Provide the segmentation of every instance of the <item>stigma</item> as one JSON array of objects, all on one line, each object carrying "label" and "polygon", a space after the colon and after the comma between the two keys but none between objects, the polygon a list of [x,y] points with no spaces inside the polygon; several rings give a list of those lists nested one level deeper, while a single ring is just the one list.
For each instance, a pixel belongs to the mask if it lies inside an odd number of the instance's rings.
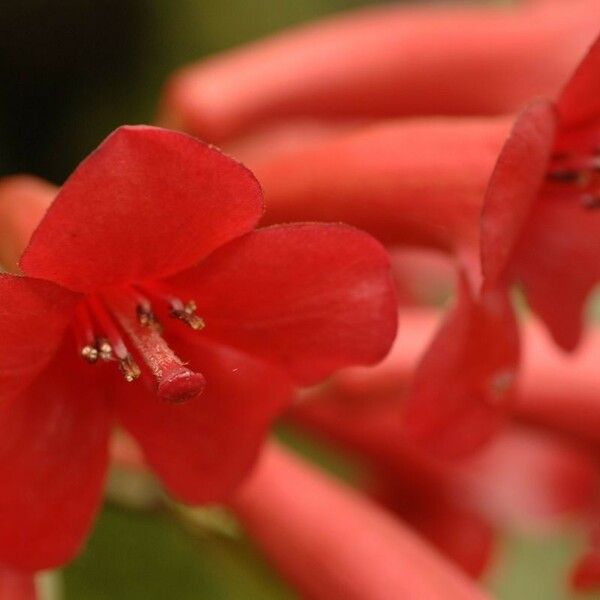
[{"label": "stigma", "polygon": [[[119,371],[126,382],[133,382],[141,378],[150,385],[161,399],[173,403],[185,402],[201,394],[206,383],[203,375],[192,370],[175,354],[162,336],[163,326],[147,296],[132,288],[88,297],[76,309],[76,328],[81,359],[92,365],[103,363],[116,363]],[[204,320],[196,314],[196,303],[192,300],[184,302],[176,297],[158,295],[159,302],[168,319],[180,321],[194,331],[198,331],[204,327]]]}]

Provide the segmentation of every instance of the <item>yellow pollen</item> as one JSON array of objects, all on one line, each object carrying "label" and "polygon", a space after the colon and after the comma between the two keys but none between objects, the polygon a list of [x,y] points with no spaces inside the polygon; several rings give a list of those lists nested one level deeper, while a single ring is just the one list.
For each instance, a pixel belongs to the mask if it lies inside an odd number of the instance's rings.
[{"label": "yellow pollen", "polygon": [[142,326],[150,328],[161,333],[162,327],[152,310],[149,306],[140,305],[137,306],[136,310],[138,321]]},{"label": "yellow pollen", "polygon": [[119,369],[123,375],[124,379],[128,382],[132,382],[141,376],[141,370],[137,364],[129,354],[124,357],[119,359]]},{"label": "yellow pollen", "polygon": [[184,305],[179,306],[179,303],[172,305],[170,312],[171,316],[180,320],[187,324],[192,330],[200,330],[204,328],[205,324],[204,320],[196,314],[197,306],[193,300],[190,300]]},{"label": "yellow pollen", "polygon": [[111,344],[106,339],[102,338],[98,340],[97,345],[99,356],[103,361],[108,361],[113,360],[113,350]]},{"label": "yellow pollen", "polygon": [[81,355],[85,360],[91,364],[95,363],[98,359],[99,355],[97,348],[93,346],[89,345],[85,345],[80,351]]}]

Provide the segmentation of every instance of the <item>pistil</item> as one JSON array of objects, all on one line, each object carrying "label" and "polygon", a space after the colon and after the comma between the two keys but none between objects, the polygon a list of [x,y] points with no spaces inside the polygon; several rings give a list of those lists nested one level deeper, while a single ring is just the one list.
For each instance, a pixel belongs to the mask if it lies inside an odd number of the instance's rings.
[{"label": "pistil", "polygon": [[150,327],[143,323],[139,316],[138,305],[135,294],[121,293],[112,293],[105,298],[109,307],[119,324],[142,358],[156,381],[156,389],[158,396],[170,402],[179,403],[190,399],[201,393],[205,384],[203,375],[190,370],[175,354],[155,327]]}]

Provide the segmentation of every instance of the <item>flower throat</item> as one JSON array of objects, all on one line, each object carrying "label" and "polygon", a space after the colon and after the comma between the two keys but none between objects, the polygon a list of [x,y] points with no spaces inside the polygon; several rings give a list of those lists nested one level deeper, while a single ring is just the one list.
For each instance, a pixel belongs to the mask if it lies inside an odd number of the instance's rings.
[{"label": "flower throat", "polygon": [[[101,362],[116,362],[123,377],[127,382],[132,382],[144,375],[149,376],[159,397],[169,402],[178,403],[188,400],[201,393],[206,383],[203,375],[189,369],[168,345],[162,336],[163,327],[154,310],[149,297],[158,298],[160,305],[165,307],[170,318],[181,322],[197,332],[204,327],[204,322],[196,313],[196,303],[192,301],[185,302],[161,290],[147,291],[131,287],[123,290],[89,296],[76,307],[76,330],[81,357],[92,365]],[[133,356],[132,349],[143,359],[143,369]]]}]

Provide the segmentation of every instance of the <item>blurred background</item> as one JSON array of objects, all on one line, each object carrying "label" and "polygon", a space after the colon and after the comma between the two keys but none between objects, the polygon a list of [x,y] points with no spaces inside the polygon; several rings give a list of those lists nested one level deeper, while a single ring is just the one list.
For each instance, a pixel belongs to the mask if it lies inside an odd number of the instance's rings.
[{"label": "blurred background", "polygon": [[[152,122],[161,85],[175,68],[193,60],[254,39],[287,26],[372,2],[355,0],[137,0],[22,0],[3,2],[0,17],[0,175],[29,171],[59,184],[110,131],[124,123]],[[294,598],[294,593],[277,577],[252,548],[228,516],[213,508],[182,514],[179,509],[166,508],[161,495],[150,480],[120,485],[117,474],[112,474],[112,493],[84,553],[61,574],[46,579],[49,597],[68,600],[200,600],[284,600]],[[497,598],[515,600],[562,600],[570,597],[565,590],[565,571],[580,542],[576,537],[568,534],[543,538],[505,538],[497,568],[486,579]],[[285,438],[324,466],[351,479],[354,467],[332,452],[288,432]]]},{"label": "blurred background", "polygon": [[112,130],[122,124],[151,122],[161,84],[176,67],[206,55],[258,38],[281,28],[345,9],[370,4],[365,0],[264,0],[253,2],[238,0],[26,0],[17,1],[3,1],[0,13],[0,169],[2,174],[26,171],[60,182],[72,171],[74,166]]}]

